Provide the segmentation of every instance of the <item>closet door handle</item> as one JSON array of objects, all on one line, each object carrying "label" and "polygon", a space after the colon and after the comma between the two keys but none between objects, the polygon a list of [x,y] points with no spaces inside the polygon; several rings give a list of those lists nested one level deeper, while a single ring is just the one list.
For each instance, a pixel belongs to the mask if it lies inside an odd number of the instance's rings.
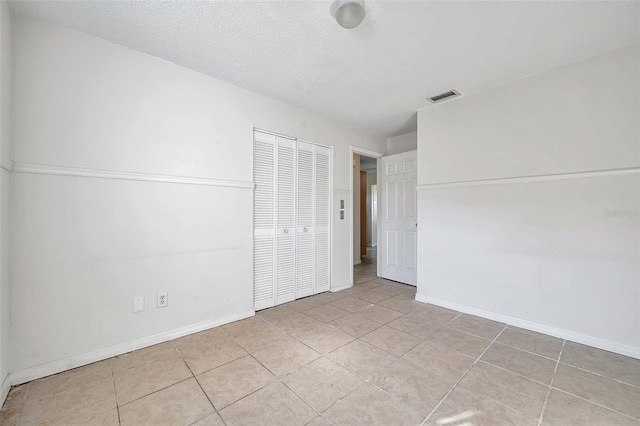
[{"label": "closet door handle", "polygon": [[309,231],[307,230],[309,229],[305,227],[303,230],[305,232]]},{"label": "closet door handle", "polygon": [[289,232],[288,229],[285,228],[284,231],[285,235],[286,234]]}]

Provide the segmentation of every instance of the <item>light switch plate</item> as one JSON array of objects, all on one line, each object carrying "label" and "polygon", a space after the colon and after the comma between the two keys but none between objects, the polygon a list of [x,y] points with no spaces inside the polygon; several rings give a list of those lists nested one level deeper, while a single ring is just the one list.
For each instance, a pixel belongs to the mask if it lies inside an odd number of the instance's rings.
[{"label": "light switch plate", "polygon": [[133,313],[138,313],[144,311],[144,297],[135,297],[133,300]]}]

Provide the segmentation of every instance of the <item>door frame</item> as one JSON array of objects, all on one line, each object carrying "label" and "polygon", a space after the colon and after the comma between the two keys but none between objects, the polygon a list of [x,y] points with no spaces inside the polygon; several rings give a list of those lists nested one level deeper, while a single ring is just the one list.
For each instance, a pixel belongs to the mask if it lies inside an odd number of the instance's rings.
[{"label": "door frame", "polygon": [[[353,186],[354,172],[353,155],[357,154],[377,159],[377,173],[380,173],[380,159],[385,155],[379,152],[351,145],[350,144],[349,167],[349,195],[350,204],[349,207],[349,246],[350,286],[354,286],[354,273],[353,269],[354,265],[354,234],[354,190]],[[380,190],[378,186],[377,196],[378,194],[378,217],[381,210],[382,201],[379,192]],[[378,222],[377,227],[378,231],[380,231],[379,224]],[[380,248],[380,244],[378,244],[378,251]]]}]

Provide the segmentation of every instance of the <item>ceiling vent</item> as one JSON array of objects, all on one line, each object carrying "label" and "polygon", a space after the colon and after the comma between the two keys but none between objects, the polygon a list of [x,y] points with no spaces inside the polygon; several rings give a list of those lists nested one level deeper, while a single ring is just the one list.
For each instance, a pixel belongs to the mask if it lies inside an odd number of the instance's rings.
[{"label": "ceiling vent", "polygon": [[430,102],[435,103],[441,102],[445,100],[460,96],[460,93],[454,89],[448,91],[432,97],[427,98]]}]

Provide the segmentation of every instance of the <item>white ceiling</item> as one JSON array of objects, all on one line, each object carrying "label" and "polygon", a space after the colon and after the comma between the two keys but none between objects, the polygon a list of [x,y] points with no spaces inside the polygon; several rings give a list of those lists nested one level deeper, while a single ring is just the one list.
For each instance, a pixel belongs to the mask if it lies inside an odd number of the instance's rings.
[{"label": "white ceiling", "polygon": [[201,72],[259,93],[329,116],[369,133],[388,137],[416,130],[416,110],[432,106],[425,98],[453,88],[467,95],[513,80],[640,41],[640,2],[595,1],[467,2],[421,2],[365,0],[367,15],[363,24],[354,30],[342,29],[333,19],[330,12],[331,3],[322,1],[264,1],[188,2],[175,0],[166,2],[129,1],[15,1],[11,3],[13,10],[103,38]]}]

